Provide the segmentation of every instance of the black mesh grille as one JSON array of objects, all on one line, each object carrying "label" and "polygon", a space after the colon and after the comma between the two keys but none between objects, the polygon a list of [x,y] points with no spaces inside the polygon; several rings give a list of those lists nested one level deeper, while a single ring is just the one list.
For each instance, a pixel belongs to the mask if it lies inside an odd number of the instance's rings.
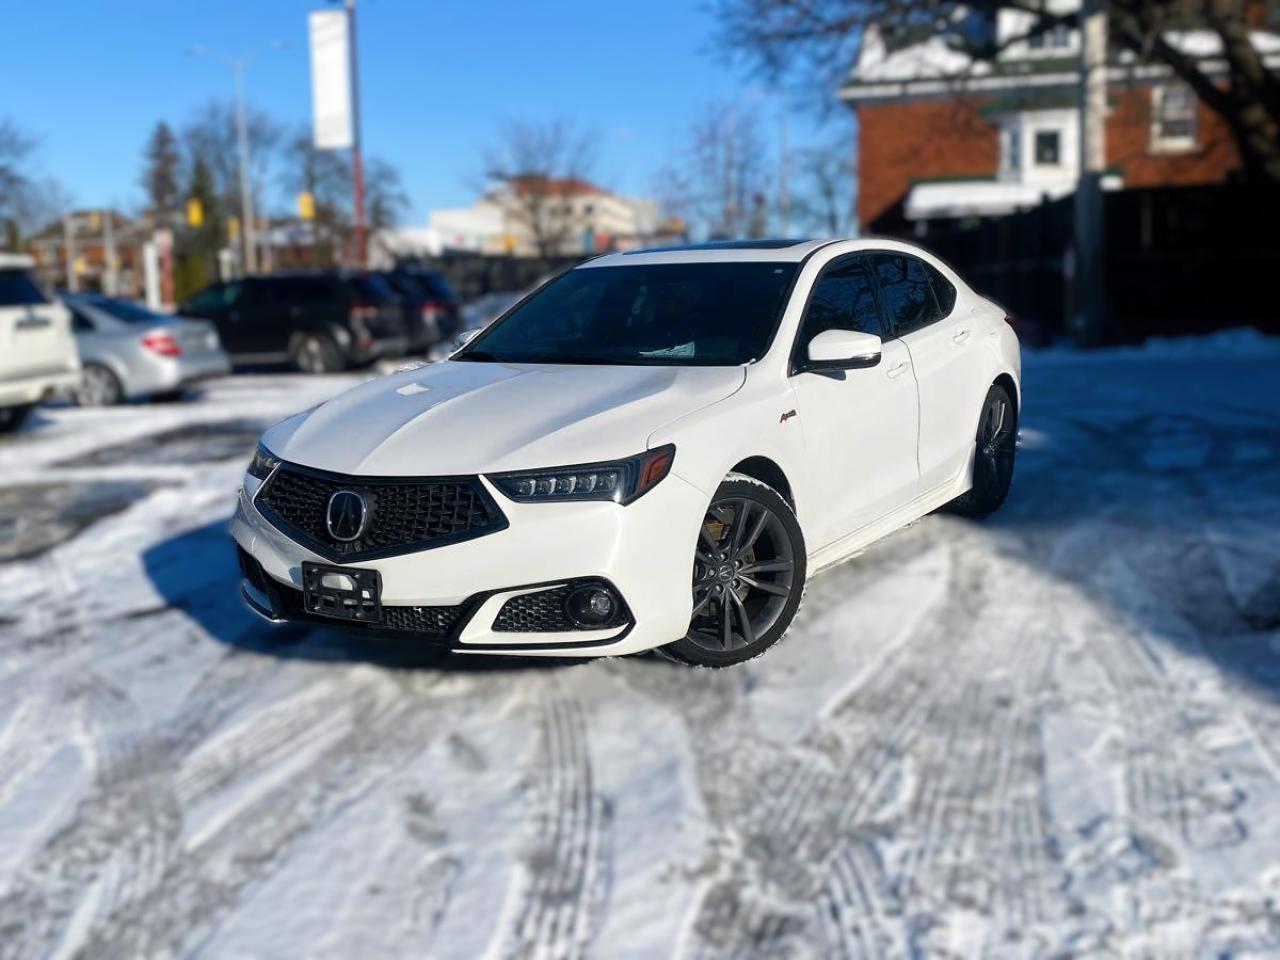
[{"label": "black mesh grille", "polygon": [[[365,478],[320,475],[283,465],[265,485],[258,497],[259,508],[274,525],[298,541],[320,548],[320,552],[337,559],[348,560],[434,546],[482,535],[506,527],[506,519],[474,478],[439,480],[375,481]],[[340,490],[353,490],[364,498],[368,514],[367,528],[357,540],[344,542],[331,537],[326,526],[326,514],[330,498]]]},{"label": "black mesh grille", "polygon": [[383,621],[379,623],[373,623],[332,619],[307,612],[304,607],[302,592],[288,587],[279,586],[282,611],[287,618],[332,626],[339,629],[374,630],[420,634],[430,639],[445,640],[464,617],[467,609],[465,605],[432,607],[382,606]]},{"label": "black mesh grille", "polygon": [[465,609],[461,606],[419,607],[391,606],[382,608],[383,616],[382,626],[386,629],[419,633],[438,634],[448,634],[462,617]]},{"label": "black mesh grille", "polygon": [[517,596],[506,600],[492,625],[495,632],[556,632],[571,631],[577,628],[564,611],[564,602],[573,588],[568,585]]}]

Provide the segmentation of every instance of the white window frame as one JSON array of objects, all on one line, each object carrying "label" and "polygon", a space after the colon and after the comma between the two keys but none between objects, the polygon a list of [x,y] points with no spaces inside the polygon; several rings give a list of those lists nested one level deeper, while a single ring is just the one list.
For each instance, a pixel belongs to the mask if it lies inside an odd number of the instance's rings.
[{"label": "white window frame", "polygon": [[[1176,83],[1156,86],[1151,89],[1151,111],[1150,151],[1154,153],[1182,153],[1194,151],[1199,147],[1198,132],[1198,99],[1192,90],[1185,85]],[[1189,114],[1177,117],[1166,117],[1164,113],[1165,99],[1171,91],[1185,92],[1188,98]],[[1163,128],[1164,121],[1177,119],[1190,120],[1191,133],[1187,135],[1165,135]]]}]

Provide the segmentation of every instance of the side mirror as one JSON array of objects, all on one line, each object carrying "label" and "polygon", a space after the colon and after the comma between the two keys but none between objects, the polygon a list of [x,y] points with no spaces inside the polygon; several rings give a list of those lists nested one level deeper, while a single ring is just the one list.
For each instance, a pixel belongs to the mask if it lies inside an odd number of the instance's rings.
[{"label": "side mirror", "polygon": [[818,334],[809,342],[807,350],[807,361],[801,368],[806,371],[834,371],[864,368],[878,365],[881,359],[882,345],[881,338],[873,334],[841,329],[831,329]]}]

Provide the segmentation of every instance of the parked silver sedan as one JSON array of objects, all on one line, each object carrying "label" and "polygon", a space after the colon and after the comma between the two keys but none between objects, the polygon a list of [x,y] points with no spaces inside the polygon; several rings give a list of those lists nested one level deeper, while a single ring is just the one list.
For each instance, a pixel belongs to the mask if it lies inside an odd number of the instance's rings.
[{"label": "parked silver sedan", "polygon": [[143,395],[159,399],[178,399],[191,384],[230,373],[231,363],[223,350],[216,330],[211,323],[156,313],[134,302],[97,295],[65,295],[63,301],[72,314],[72,325],[82,365],[82,380],[72,393],[73,401],[82,406],[110,405]]}]

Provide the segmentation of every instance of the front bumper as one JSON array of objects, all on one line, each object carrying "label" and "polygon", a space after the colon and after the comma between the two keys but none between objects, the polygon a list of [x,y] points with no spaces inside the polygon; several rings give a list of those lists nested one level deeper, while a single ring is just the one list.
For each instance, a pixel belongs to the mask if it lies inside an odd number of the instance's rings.
[{"label": "front bumper", "polygon": [[[454,623],[425,639],[442,640],[457,652],[519,654],[533,656],[599,656],[629,654],[663,645],[685,635],[693,608],[690,585],[696,539],[706,506],[706,495],[672,474],[639,499],[626,506],[605,502],[519,504],[509,500],[482,479],[510,522],[506,528],[471,540],[400,555],[353,563],[351,567],[377,570],[382,582],[381,605],[403,611],[461,608]],[[231,528],[233,538],[265,578],[259,585],[248,575],[242,582],[242,594],[258,612],[272,619],[320,622],[338,628],[368,629],[362,625],[307,614],[301,609],[302,562],[332,563],[286,536],[263,517],[253,501],[260,482],[246,476]],[[509,599],[586,579],[599,580],[610,584],[628,609],[627,623],[600,630],[518,632],[494,629],[498,614]],[[397,636],[413,636],[413,631],[395,630]]]}]

